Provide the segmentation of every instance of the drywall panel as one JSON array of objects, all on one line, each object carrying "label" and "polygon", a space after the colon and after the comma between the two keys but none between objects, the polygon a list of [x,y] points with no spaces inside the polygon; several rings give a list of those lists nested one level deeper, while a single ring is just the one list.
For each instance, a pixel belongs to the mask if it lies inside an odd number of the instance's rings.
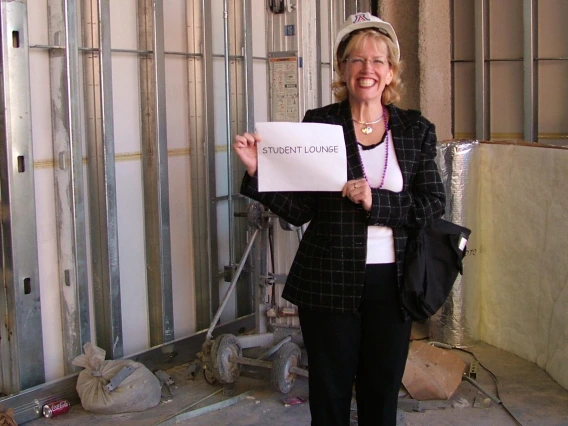
[{"label": "drywall panel", "polygon": [[489,6],[489,51],[492,59],[512,58],[517,59],[522,58],[523,54],[523,2],[518,0],[501,0],[488,2]]},{"label": "drywall panel", "polygon": [[211,17],[212,21],[209,25],[214,25],[215,31],[213,31],[212,49],[213,55],[223,55],[224,51],[224,19],[223,15],[224,11],[224,0],[210,0],[211,13]]},{"label": "drywall panel", "polygon": [[[252,16],[253,27],[251,28],[252,32],[252,47],[253,51],[252,53],[254,57],[266,57],[266,0],[251,0]],[[255,97],[256,95],[256,87],[255,89]]]},{"label": "drywall panel", "polygon": [[123,0],[119,1],[109,1],[110,9],[111,37],[111,49],[128,49],[135,50],[138,46],[137,35],[138,31],[137,26],[137,0]]},{"label": "drywall panel", "polygon": [[255,122],[264,122],[268,121],[269,112],[268,109],[268,85],[267,62],[263,59],[256,59],[253,64],[254,95],[254,114]]},{"label": "drywall panel", "polygon": [[[539,133],[549,135],[549,139],[541,140],[541,142],[560,145],[568,145],[568,120],[566,119],[568,110],[568,60],[563,61],[543,61],[538,64],[538,113]],[[562,140],[559,135],[565,135]]]},{"label": "drywall panel", "polygon": [[[123,348],[125,356],[146,349],[149,343],[147,289],[146,282],[144,230],[144,209],[140,152],[141,148],[138,65],[138,58],[136,54],[114,52],[112,56],[114,131],[116,170],[118,235],[122,323],[123,329]],[[124,27],[116,26],[113,30],[112,39],[131,39],[132,25],[125,25]],[[118,13],[124,14],[125,24],[131,21],[126,15],[135,13],[134,9],[111,8],[111,23]]]},{"label": "drywall panel", "polygon": [[[167,143],[169,155],[184,155],[189,156],[189,144],[190,130],[189,125],[190,121],[189,116],[196,113],[189,110],[188,65],[188,60],[184,57],[167,55],[165,61],[166,99],[167,129],[168,138]],[[172,178],[176,178],[173,174]]]},{"label": "drywall panel", "polygon": [[[121,302],[123,346],[125,356],[141,351],[149,347],[148,309],[145,260],[143,193],[141,177],[141,164],[139,159],[122,159],[118,158],[116,165],[117,209]],[[115,126],[120,119],[115,114]]]},{"label": "drywall panel", "polygon": [[53,156],[52,139],[51,102],[49,67],[49,55],[47,50],[31,50],[29,58],[30,68],[30,83],[32,106],[32,132],[34,155],[34,160],[36,163],[51,160]]},{"label": "drywall panel", "polygon": [[454,54],[453,60],[469,60],[473,61],[475,56],[475,39],[472,34],[475,34],[474,23],[475,10],[474,9],[474,0],[458,0],[453,2],[453,56]]},{"label": "drywall panel", "polygon": [[475,100],[475,67],[474,63],[469,62],[465,63],[455,63],[454,66],[454,122],[455,136],[457,139],[466,138],[472,138],[475,134],[475,109],[476,105]]},{"label": "drywall panel", "polygon": [[48,23],[47,19],[48,13],[47,4],[47,0],[27,0],[28,10],[28,37],[30,46],[39,45],[48,45]]},{"label": "drywall panel", "polygon": [[[174,309],[175,339],[185,337],[195,332],[195,299],[194,294],[195,284],[193,270],[193,240],[191,206],[193,201],[191,196],[190,153],[190,115],[195,115],[197,111],[190,111],[189,102],[189,85],[197,82],[190,82],[188,76],[188,58],[181,56],[167,55],[165,60],[166,72],[166,104],[169,163],[168,169],[170,197],[170,220],[172,275],[172,286]],[[180,31],[178,37],[185,37]]]},{"label": "drywall panel", "polygon": [[185,52],[187,49],[187,41],[186,14],[186,10],[188,7],[185,0],[168,0],[163,2],[164,21],[167,25],[164,25],[164,48],[166,52]]},{"label": "drywall panel", "polygon": [[[113,99],[114,121],[115,155],[118,160],[125,155],[131,154],[139,154],[141,147],[140,100],[138,70],[138,60],[137,55],[128,53],[112,53],[112,62]],[[135,161],[140,162],[139,155]]]},{"label": "drywall panel", "polygon": [[[193,242],[191,207],[192,203],[190,177],[190,164],[189,155],[182,153],[178,155],[172,155],[169,159],[170,211],[172,273],[173,287],[173,305],[175,329],[175,339],[186,337],[196,332],[195,325],[195,309],[193,249],[192,240]],[[168,131],[170,141],[173,135]]]},{"label": "drywall panel", "polygon": [[61,325],[61,313],[59,281],[55,208],[54,177],[52,165],[36,166],[34,172],[38,250],[40,285],[41,310],[44,353],[45,380],[49,381],[64,376],[63,345]]},{"label": "drywall panel", "polygon": [[490,80],[489,84],[490,96],[490,130],[492,139],[522,139],[524,121],[523,78],[523,62],[494,62],[490,64]]},{"label": "drywall panel", "polygon": [[566,24],[568,21],[568,9],[566,0],[547,0],[538,2],[537,12],[538,44],[538,56],[542,58],[551,57],[563,58],[568,58],[568,34],[566,31]]}]

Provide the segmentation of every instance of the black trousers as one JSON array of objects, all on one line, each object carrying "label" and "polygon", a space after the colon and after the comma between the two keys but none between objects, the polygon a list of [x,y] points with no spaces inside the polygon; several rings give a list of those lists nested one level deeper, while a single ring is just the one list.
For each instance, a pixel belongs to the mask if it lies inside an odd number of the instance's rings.
[{"label": "black trousers", "polygon": [[348,426],[350,422],[350,411],[353,387],[355,383],[359,426],[395,426],[398,396],[408,352],[411,328],[411,321],[403,321],[400,310],[396,280],[396,266],[392,264],[382,265],[367,265],[365,291],[359,311],[354,313],[331,313],[314,311],[304,308],[298,308],[303,338],[308,357],[309,381],[309,400],[313,426]]}]

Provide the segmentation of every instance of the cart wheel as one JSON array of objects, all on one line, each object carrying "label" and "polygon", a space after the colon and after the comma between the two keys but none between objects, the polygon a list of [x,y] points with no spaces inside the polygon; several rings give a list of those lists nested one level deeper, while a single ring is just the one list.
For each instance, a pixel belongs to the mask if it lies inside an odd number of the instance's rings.
[{"label": "cart wheel", "polygon": [[298,345],[292,342],[287,342],[278,350],[273,361],[272,370],[272,383],[277,390],[286,395],[292,388],[296,378],[296,374],[290,372],[290,367],[297,367],[300,365],[301,357],[301,351]]},{"label": "cart wheel", "polygon": [[234,383],[240,375],[240,367],[238,363],[230,361],[230,356],[242,356],[242,350],[239,345],[238,340],[234,335],[228,334],[223,334],[216,338],[211,350],[211,357],[213,365],[213,372],[216,379],[222,383]]},{"label": "cart wheel", "polygon": [[207,369],[203,369],[204,377],[206,381],[208,384],[212,385],[216,384],[217,380],[214,374],[211,370]]}]

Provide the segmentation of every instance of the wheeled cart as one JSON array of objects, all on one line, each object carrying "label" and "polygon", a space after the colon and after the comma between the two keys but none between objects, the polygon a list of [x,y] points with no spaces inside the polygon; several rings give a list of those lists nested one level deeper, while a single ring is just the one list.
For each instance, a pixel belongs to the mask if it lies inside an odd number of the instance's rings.
[{"label": "wheeled cart", "polygon": [[[303,342],[299,325],[283,323],[281,319],[295,317],[297,313],[296,307],[279,307],[276,302],[275,288],[277,284],[282,284],[285,277],[269,272],[265,254],[270,251],[270,256],[274,256],[274,248],[270,243],[269,233],[277,219],[282,229],[296,231],[301,239],[301,228],[295,228],[280,220],[259,203],[250,203],[246,212],[236,215],[247,217],[249,225],[253,231],[222,302],[214,317],[206,335],[200,356],[206,380],[210,383],[232,384],[236,382],[241,372],[241,365],[267,368],[271,370],[271,382],[276,389],[285,394],[291,390],[298,375],[307,377],[308,373],[302,362],[302,352]],[[256,243],[260,248],[261,258],[255,295],[256,333],[236,336],[231,334],[222,334],[213,339],[213,331],[217,324],[231,294],[235,287],[249,255]],[[243,351],[252,348],[261,349],[261,354],[254,357],[243,356]]]}]

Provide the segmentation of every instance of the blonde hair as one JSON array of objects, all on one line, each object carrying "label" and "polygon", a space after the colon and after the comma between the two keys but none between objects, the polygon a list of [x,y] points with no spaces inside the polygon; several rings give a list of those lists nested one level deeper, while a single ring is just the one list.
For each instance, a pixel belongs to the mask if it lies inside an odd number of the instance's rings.
[{"label": "blonde hair", "polygon": [[349,56],[355,49],[359,45],[365,40],[369,39],[376,43],[380,41],[384,41],[387,47],[388,53],[388,61],[393,73],[393,77],[391,83],[385,87],[382,96],[382,105],[395,104],[400,101],[403,85],[401,78],[402,68],[402,63],[394,54],[395,46],[392,40],[387,36],[379,32],[372,29],[365,29],[356,32],[347,39],[347,41],[340,44],[337,50],[334,67],[336,72],[336,77],[331,86],[336,101],[340,102],[348,98],[348,91],[344,77],[345,64]]}]

